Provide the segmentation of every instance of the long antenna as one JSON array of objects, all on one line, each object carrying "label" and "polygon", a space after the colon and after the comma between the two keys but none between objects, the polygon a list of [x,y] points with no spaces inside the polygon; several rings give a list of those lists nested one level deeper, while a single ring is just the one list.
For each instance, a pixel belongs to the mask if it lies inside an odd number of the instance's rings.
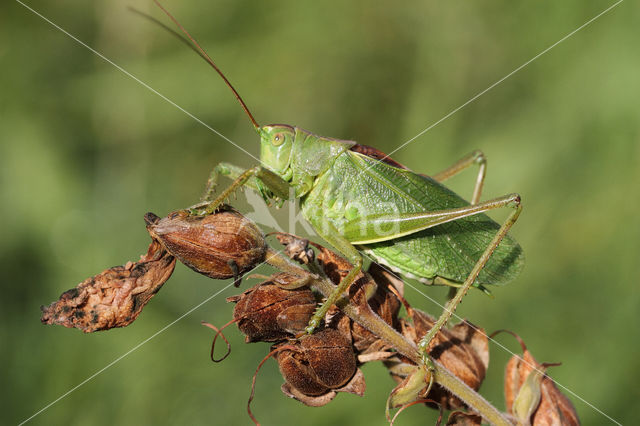
[{"label": "long antenna", "polygon": [[189,39],[197,49],[201,55],[216,71],[219,74],[226,84],[229,87],[256,129],[260,127],[243,100],[237,91],[205,51],[190,34],[164,7],[160,4],[158,0],[154,0],[154,3],[171,19]]},{"label": "long antenna", "polygon": [[206,61],[206,57],[190,42],[191,41],[164,23],[154,17],[131,6],[128,6],[127,9],[132,12],[160,27],[182,42],[204,60]]}]

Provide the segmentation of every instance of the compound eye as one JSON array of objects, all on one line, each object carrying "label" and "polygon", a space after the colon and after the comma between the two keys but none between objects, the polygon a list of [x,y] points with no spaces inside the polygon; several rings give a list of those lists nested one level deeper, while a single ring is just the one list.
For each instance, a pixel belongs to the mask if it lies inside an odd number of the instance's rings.
[{"label": "compound eye", "polygon": [[275,134],[272,141],[274,146],[278,146],[284,143],[285,139],[285,137],[284,133],[280,132]]}]

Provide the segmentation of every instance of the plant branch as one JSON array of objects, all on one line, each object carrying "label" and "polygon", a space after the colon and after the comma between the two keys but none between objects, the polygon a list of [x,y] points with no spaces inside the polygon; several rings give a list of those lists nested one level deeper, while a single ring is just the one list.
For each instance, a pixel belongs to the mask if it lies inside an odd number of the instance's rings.
[{"label": "plant branch", "polygon": [[[343,296],[335,303],[347,316],[376,335],[412,361],[417,365],[423,365],[422,357],[414,343],[406,339],[399,333],[372,311],[368,304],[361,306],[351,303],[348,297]],[[483,397],[464,383],[456,376],[438,362],[433,359],[434,371],[434,380],[459,398],[470,408],[478,413],[487,421],[495,425],[511,425],[508,419],[496,408]],[[337,287],[327,279],[311,273],[297,265],[281,254],[269,248],[267,252],[267,262],[273,266],[285,272],[301,277],[309,277],[311,286],[327,297]]]}]

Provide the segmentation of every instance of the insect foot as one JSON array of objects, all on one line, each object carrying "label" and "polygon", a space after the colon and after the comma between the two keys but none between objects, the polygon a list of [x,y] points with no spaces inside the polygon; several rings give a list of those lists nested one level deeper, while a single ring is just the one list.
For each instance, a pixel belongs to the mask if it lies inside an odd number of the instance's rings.
[{"label": "insect foot", "polygon": [[204,216],[192,216],[185,210],[174,212],[161,219],[151,213],[146,216],[148,232],[162,243],[166,250],[187,266],[197,272],[215,279],[238,278],[264,261],[267,248],[263,233],[253,222],[234,210],[227,207],[220,212]]}]

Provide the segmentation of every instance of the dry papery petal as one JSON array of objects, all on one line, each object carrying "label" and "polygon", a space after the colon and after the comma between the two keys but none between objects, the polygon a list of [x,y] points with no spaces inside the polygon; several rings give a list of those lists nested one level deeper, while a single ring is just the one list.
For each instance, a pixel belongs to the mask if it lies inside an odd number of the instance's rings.
[{"label": "dry papery petal", "polygon": [[[440,363],[474,390],[478,390],[485,376],[489,360],[488,339],[483,330],[474,326],[466,320],[450,328],[444,328],[436,335],[429,351],[429,355]],[[405,337],[417,343],[433,325],[435,321],[432,316],[412,308],[410,314],[413,320],[413,324],[401,319],[402,332]],[[460,408],[464,406],[463,402],[438,385],[434,385],[426,397],[436,401],[448,410]],[[394,357],[385,362],[385,364],[394,378],[399,382],[415,369],[415,365],[402,357]]]},{"label": "dry papery petal", "polygon": [[570,400],[563,394],[559,390],[554,383],[546,374],[547,367],[558,364],[540,364],[532,355],[520,337],[516,334],[507,330],[501,330],[513,335],[519,342],[523,351],[522,356],[514,356],[508,361],[505,376],[505,396],[507,409],[518,421],[534,425],[580,425],[577,413]]},{"label": "dry papery petal", "polygon": [[[286,344],[292,348],[282,350],[275,355],[286,384],[282,389],[288,396],[296,398],[309,405],[322,405],[328,402],[334,397],[325,396],[330,392],[345,391],[361,395],[364,391],[364,380],[360,373],[354,382],[353,378],[357,371],[354,351],[349,340],[339,331],[332,329],[324,329],[312,335],[305,335],[296,342]],[[300,394],[314,398],[301,398]]]},{"label": "dry papery petal", "polygon": [[227,298],[227,301],[236,303],[233,313],[233,317],[242,333],[246,335],[246,343],[260,341],[271,342],[290,338],[304,331],[316,308],[316,300],[311,290],[307,288],[302,288],[290,290],[282,288],[275,283],[285,283],[296,280],[298,278],[282,273],[274,275],[270,280],[258,284],[239,295]]},{"label": "dry papery petal", "polygon": [[253,222],[226,205],[224,209],[213,214],[202,216],[194,216],[185,211],[174,212],[161,219],[152,213],[148,213],[145,217],[149,233],[160,241],[170,253],[187,266],[195,271],[215,279],[226,279],[239,276],[252,269],[264,261],[267,247],[263,234]]},{"label": "dry papery petal", "polygon": [[87,333],[119,327],[127,326],[135,320],[145,305],[160,289],[173,272],[175,265],[175,258],[167,252],[161,244],[154,240],[150,245],[146,254],[137,262],[111,268],[104,271],[100,274],[87,279],[76,287],[63,293],[58,301],[46,307],[41,307],[42,313],[41,321],[46,324],[56,324],[71,328],[77,328]]}]

